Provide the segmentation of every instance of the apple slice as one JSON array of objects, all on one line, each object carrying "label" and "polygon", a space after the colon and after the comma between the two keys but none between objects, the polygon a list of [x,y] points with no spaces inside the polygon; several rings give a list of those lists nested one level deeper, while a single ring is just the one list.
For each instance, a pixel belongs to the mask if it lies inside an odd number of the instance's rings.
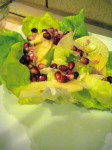
[{"label": "apple slice", "polygon": [[74,45],[80,49],[81,49],[85,52],[87,52],[88,56],[89,59],[94,68],[98,71],[101,71],[105,66],[108,60],[109,54],[108,49],[104,43],[98,39],[94,37],[90,36],[85,36],[80,38],[79,38],[74,41]]}]

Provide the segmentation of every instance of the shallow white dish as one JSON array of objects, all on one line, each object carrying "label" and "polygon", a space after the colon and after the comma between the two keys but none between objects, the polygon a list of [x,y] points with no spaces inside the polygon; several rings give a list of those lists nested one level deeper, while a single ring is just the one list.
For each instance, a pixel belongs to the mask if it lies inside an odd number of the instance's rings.
[{"label": "shallow white dish", "polygon": [[[52,104],[45,102],[39,105],[28,105],[22,106],[18,104],[15,96],[8,91],[2,86],[0,86],[0,150],[112,150],[112,113],[108,111],[88,110],[85,108],[80,108],[72,104]],[[101,35],[94,34],[90,34],[100,39],[108,46],[109,50],[112,50],[112,39]],[[20,32],[20,29],[17,30]]]}]

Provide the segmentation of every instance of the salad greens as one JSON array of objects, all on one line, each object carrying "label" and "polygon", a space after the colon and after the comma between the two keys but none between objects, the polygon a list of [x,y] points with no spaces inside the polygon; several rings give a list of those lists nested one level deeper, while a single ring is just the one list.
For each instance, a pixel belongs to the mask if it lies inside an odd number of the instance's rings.
[{"label": "salad greens", "polygon": [[[65,17],[60,21],[55,18],[51,13],[47,13],[43,16],[39,17],[26,17],[23,21],[22,27],[22,31],[26,37],[32,36],[34,39],[28,41],[22,37],[19,33],[4,30],[0,37],[0,79],[3,84],[13,93],[17,96],[20,104],[36,104],[41,103],[46,100],[48,100],[59,103],[73,103],[84,106],[87,108],[91,108],[103,110],[109,109],[110,111],[112,108],[112,89],[111,78],[109,83],[106,78],[108,77],[112,78],[112,52],[109,52],[105,44],[96,38],[89,36],[87,30],[84,20],[84,10],[81,10],[78,15]],[[33,49],[29,52],[35,51],[35,62],[38,67],[43,65],[47,67],[40,69],[42,82],[35,82],[34,78],[31,73],[39,70],[31,70],[32,63],[28,64],[28,61],[31,62],[29,54],[26,62],[20,60],[28,53],[27,48],[29,47]],[[70,69],[70,74],[67,72],[62,73],[62,77],[65,76],[61,80],[62,84],[55,79],[54,75],[59,74],[58,68],[53,69],[49,66],[53,63],[59,66],[69,64],[71,65],[76,65]],[[60,41],[56,41],[53,43],[55,39],[51,38],[52,35],[47,32],[55,29],[55,34],[61,37]],[[83,52],[84,58],[83,63],[81,62],[82,54],[78,52]],[[38,33],[32,33],[32,29],[38,30]],[[72,77],[78,75],[74,79]],[[48,80],[46,82],[46,75]],[[33,81],[31,83],[31,76]],[[71,73],[72,71],[77,74]],[[74,47],[77,50],[73,50]],[[35,77],[38,78],[38,75]],[[67,80],[70,79],[70,81]]]}]

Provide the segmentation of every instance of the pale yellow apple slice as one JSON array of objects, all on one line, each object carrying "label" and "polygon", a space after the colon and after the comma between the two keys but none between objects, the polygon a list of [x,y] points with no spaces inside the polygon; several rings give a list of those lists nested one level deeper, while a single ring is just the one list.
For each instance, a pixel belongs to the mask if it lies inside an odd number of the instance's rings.
[{"label": "pale yellow apple slice", "polygon": [[90,36],[85,36],[80,38],[79,38],[74,41],[74,45],[75,45],[80,49],[81,49],[86,52],[87,52],[88,56],[87,56],[95,69],[98,71],[101,71],[105,66],[108,60],[109,54],[107,46],[100,40],[94,37]]}]

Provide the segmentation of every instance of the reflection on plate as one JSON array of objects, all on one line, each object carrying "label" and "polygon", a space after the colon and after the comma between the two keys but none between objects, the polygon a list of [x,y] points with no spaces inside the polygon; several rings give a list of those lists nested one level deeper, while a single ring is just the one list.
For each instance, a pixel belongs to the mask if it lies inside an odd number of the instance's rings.
[{"label": "reflection on plate", "polygon": [[[0,150],[58,150],[112,150],[112,113],[107,111],[89,110],[82,107],[78,107],[72,104],[52,104],[45,102],[39,105],[32,105],[20,106],[17,102],[17,98],[13,95],[2,86],[0,86],[0,144]],[[100,35],[92,34],[92,35],[97,37],[104,41],[110,50],[112,49],[111,39]],[[19,31],[20,33],[20,28]]]}]

